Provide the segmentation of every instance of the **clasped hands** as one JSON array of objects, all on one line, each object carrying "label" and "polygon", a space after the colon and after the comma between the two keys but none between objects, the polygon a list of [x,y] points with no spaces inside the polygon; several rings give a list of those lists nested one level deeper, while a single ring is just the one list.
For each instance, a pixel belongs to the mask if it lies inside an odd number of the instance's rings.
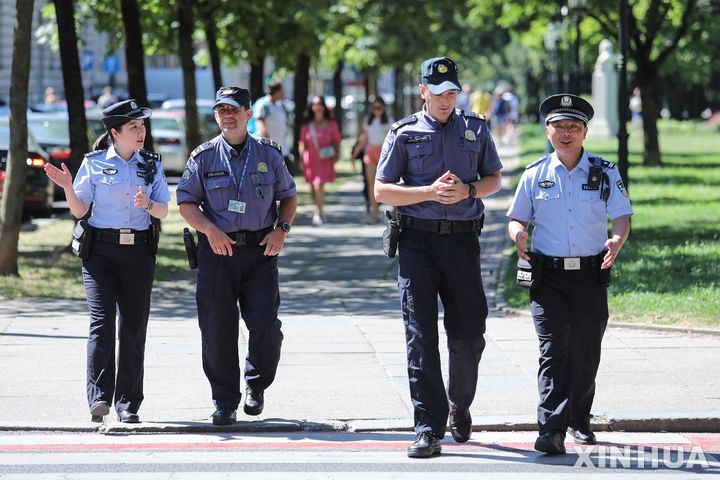
[{"label": "clasped hands", "polygon": [[449,170],[448,170],[431,185],[433,200],[446,205],[454,204],[459,202],[468,198],[469,192],[469,186]]}]

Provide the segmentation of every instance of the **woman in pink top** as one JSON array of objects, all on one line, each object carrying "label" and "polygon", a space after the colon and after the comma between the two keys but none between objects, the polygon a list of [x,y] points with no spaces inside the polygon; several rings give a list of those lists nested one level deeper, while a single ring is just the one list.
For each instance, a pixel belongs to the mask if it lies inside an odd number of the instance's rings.
[{"label": "woman in pink top", "polygon": [[299,150],[303,159],[305,180],[310,184],[312,196],[315,206],[315,212],[313,218],[313,225],[321,225],[324,221],[323,211],[324,203],[324,184],[335,180],[336,176],[334,165],[339,157],[341,136],[336,122],[331,118],[330,111],[321,97],[315,96],[312,100],[307,112],[306,121],[301,128],[299,142]]}]

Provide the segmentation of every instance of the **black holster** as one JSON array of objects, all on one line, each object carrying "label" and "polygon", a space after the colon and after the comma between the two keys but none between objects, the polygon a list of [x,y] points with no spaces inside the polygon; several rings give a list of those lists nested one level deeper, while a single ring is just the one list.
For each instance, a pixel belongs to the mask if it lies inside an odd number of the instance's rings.
[{"label": "black holster", "polygon": [[597,256],[598,272],[598,281],[601,286],[608,287],[611,281],[611,268],[605,269],[600,268],[604,257],[608,250],[604,250]]},{"label": "black holster", "polygon": [[157,255],[158,251],[159,242],[160,234],[160,229],[158,224],[151,223],[149,230],[149,234],[147,238],[147,246],[148,250],[151,255]]},{"label": "black holster", "polygon": [[190,270],[195,270],[197,267],[197,245],[194,237],[190,231],[186,226],[183,230],[183,238],[185,250]]},{"label": "black holster", "polygon": [[79,220],[76,224],[73,230],[72,237],[71,246],[73,254],[84,260],[88,258],[89,256],[94,237],[94,228],[85,220]]},{"label": "black holster", "polygon": [[543,265],[542,256],[530,254],[530,262],[522,259],[518,259],[517,268],[516,282],[518,286],[532,290],[535,290],[539,289],[542,283],[543,273]]},{"label": "black holster", "polygon": [[387,221],[387,225],[383,233],[383,250],[386,256],[393,259],[396,255],[400,234],[400,226],[397,214],[397,210],[393,208],[393,212],[386,210],[385,214]]}]

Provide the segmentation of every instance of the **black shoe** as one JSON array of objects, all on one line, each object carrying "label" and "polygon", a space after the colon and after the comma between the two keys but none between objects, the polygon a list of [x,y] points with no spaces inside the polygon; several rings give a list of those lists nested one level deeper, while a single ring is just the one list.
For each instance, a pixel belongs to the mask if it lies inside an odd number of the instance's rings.
[{"label": "black shoe", "polygon": [[118,420],[122,423],[140,423],[140,418],[138,414],[131,412],[127,410],[118,411]]},{"label": "black shoe", "polygon": [[565,436],[563,432],[556,431],[552,431],[543,434],[538,437],[534,445],[535,450],[553,455],[560,454],[565,454],[566,450],[564,444],[564,440]]},{"label": "black shoe", "polygon": [[567,431],[574,439],[575,443],[581,444],[592,445],[597,444],[596,438],[593,432],[588,428],[578,428],[568,427]]},{"label": "black shoe", "polygon": [[229,425],[233,424],[236,420],[236,410],[227,408],[218,408],[212,415],[212,423],[215,425]]},{"label": "black shoe", "polygon": [[256,416],[261,414],[263,410],[264,406],[264,392],[261,390],[254,390],[247,387],[245,398],[243,410],[248,415]]},{"label": "black shoe", "polygon": [[441,453],[441,441],[429,432],[423,432],[418,434],[415,441],[408,447],[407,452],[408,457],[415,458],[428,458]]},{"label": "black shoe", "polygon": [[449,422],[451,433],[454,440],[459,443],[464,443],[468,441],[472,432],[472,419],[468,409],[462,409],[455,407],[450,411]]},{"label": "black shoe", "polygon": [[90,407],[91,419],[92,422],[99,423],[103,422],[103,417],[109,414],[109,410],[110,411],[108,402],[103,400],[99,400],[94,402]]}]

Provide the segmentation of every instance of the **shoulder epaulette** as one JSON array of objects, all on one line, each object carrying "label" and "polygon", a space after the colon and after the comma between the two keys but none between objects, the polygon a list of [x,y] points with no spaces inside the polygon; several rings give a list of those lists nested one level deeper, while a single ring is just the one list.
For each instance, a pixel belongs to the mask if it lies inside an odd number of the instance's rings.
[{"label": "shoulder epaulette", "polygon": [[262,137],[254,137],[259,143],[272,147],[276,149],[282,154],[282,149],[278,143],[270,139],[269,139]]},{"label": "shoulder epaulette", "polygon": [[193,158],[202,152],[209,149],[213,147],[213,143],[211,142],[205,142],[196,148],[191,152],[190,157]]},{"label": "shoulder epaulette", "polygon": [[599,162],[601,167],[608,169],[612,169],[616,167],[614,163],[599,157],[590,157],[589,155],[588,159],[592,165],[597,165],[598,160]]},{"label": "shoulder epaulette", "polygon": [[147,161],[150,161],[161,162],[161,155],[157,153],[148,150],[142,149],[140,151],[141,156]]},{"label": "shoulder epaulette", "polygon": [[90,152],[86,153],[84,156],[88,158],[108,151],[107,147],[106,149],[97,150]]},{"label": "shoulder epaulette", "polygon": [[391,126],[391,130],[394,131],[405,125],[411,124],[417,122],[418,120],[416,115],[413,114],[409,116],[397,121]]},{"label": "shoulder epaulette", "polygon": [[526,170],[531,168],[539,164],[543,161],[547,159],[549,156],[549,154],[546,154],[546,155],[535,161],[531,163],[525,168]]},{"label": "shoulder epaulette", "polygon": [[460,114],[465,117],[468,118],[476,118],[485,121],[486,119],[484,115],[481,115],[471,111],[468,111],[460,110]]}]

